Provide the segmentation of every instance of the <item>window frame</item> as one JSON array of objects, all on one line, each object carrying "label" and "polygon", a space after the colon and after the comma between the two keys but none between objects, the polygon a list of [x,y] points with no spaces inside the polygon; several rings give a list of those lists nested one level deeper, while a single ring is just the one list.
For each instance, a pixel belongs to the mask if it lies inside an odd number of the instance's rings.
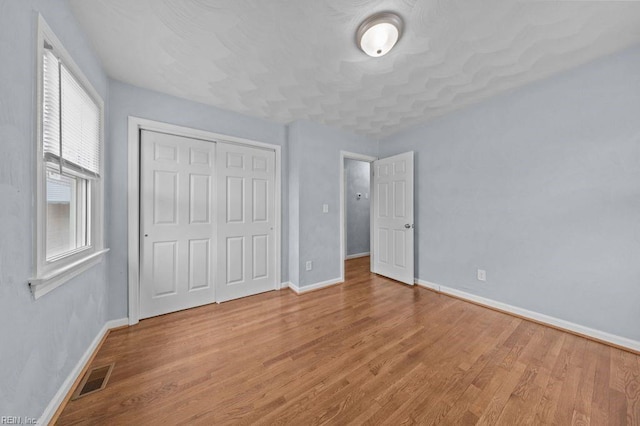
[{"label": "window frame", "polygon": [[[41,15],[38,15],[38,25],[36,57],[36,125],[36,154],[35,207],[34,264],[35,276],[28,281],[33,294],[36,299],[51,291],[101,261],[108,250],[104,246],[104,134],[105,120],[104,101],[61,43]],[[43,153],[43,58],[45,41],[52,46],[56,55],[85,91],[96,103],[100,110],[100,170],[98,179],[87,179],[89,203],[87,220],[91,228],[87,235],[89,243],[85,246],[47,260],[46,246],[47,230],[47,201],[46,197],[47,165]]]}]

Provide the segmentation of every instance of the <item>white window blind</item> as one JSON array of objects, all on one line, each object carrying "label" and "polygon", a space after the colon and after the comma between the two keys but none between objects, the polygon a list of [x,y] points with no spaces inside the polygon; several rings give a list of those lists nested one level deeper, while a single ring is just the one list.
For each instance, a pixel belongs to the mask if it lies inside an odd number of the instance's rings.
[{"label": "white window blind", "polygon": [[59,162],[60,150],[60,90],[59,63],[57,59],[51,51],[45,50],[43,58],[43,114],[42,121],[44,156],[46,161]]},{"label": "white window blind", "polygon": [[100,171],[100,139],[101,115],[99,106],[76,79],[50,50],[45,50],[43,62],[43,142],[45,161],[59,165],[62,170],[89,177],[98,178]]}]

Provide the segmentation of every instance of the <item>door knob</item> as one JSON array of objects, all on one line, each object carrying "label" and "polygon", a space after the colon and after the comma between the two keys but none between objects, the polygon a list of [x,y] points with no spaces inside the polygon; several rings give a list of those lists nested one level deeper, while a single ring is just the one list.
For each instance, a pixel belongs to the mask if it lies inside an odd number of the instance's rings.
[{"label": "door knob", "polygon": [[412,228],[411,227],[411,225],[409,224],[405,224],[404,227],[408,229]]},{"label": "door knob", "polygon": [[145,237],[148,237],[148,234],[144,234]]}]

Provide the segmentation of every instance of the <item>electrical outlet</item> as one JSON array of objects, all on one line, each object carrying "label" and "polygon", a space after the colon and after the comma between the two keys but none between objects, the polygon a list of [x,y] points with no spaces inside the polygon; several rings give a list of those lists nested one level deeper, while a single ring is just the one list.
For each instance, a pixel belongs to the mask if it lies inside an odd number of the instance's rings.
[{"label": "electrical outlet", "polygon": [[323,213],[328,213],[329,211],[329,205],[327,204],[323,204]]},{"label": "electrical outlet", "polygon": [[306,272],[307,271],[311,271],[313,267],[313,265],[312,261],[307,261],[305,265]]},{"label": "electrical outlet", "polygon": [[486,281],[486,271],[481,269],[478,269],[477,272],[477,279],[480,281]]}]

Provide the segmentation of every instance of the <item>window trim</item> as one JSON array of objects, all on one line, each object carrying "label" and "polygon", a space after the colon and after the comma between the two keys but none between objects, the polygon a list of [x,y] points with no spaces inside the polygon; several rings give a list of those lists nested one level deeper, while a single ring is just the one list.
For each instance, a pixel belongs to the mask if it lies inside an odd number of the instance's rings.
[{"label": "window trim", "polygon": [[91,244],[48,261],[46,254],[46,225],[47,213],[46,190],[46,162],[43,155],[43,125],[42,121],[43,75],[43,64],[44,42],[49,43],[67,68],[99,106],[101,123],[100,132],[100,145],[104,148],[104,101],[47,24],[42,16],[38,14],[38,24],[36,58],[36,118],[36,175],[34,241],[34,277],[28,281],[33,295],[37,299],[100,262],[108,251],[104,246],[104,149],[100,150],[100,179],[87,181],[91,186],[90,195],[91,201],[89,221],[92,227],[89,237]]}]

